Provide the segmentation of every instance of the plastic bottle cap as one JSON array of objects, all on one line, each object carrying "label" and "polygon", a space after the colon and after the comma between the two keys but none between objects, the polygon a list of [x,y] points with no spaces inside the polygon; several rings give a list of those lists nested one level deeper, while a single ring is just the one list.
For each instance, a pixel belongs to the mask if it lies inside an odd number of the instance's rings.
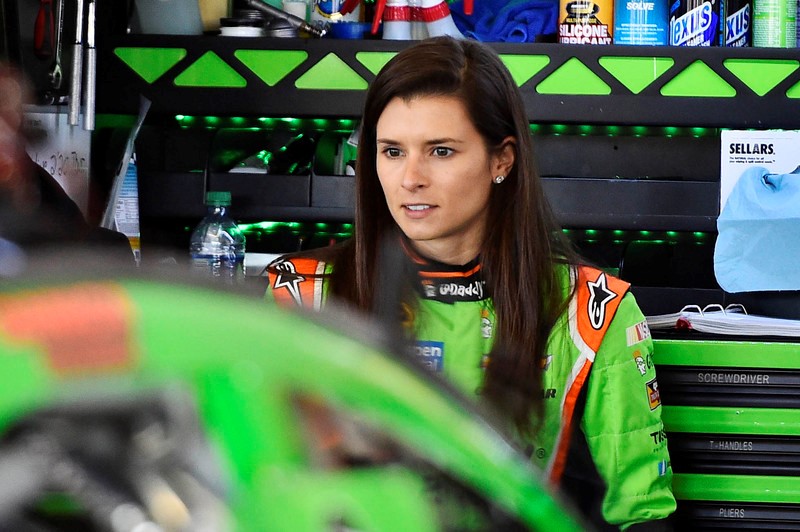
[{"label": "plastic bottle cap", "polygon": [[231,193],[228,191],[210,191],[206,193],[206,205],[225,206],[230,206],[231,202]]}]

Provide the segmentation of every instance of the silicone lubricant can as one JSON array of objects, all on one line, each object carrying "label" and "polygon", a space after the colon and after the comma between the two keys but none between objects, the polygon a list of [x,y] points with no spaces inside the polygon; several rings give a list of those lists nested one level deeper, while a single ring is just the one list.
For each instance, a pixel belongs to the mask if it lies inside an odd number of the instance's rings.
[{"label": "silicone lubricant can", "polygon": [[730,47],[748,47],[752,45],[753,13],[752,0],[726,0],[725,10],[724,45]]},{"label": "silicone lubricant can", "polygon": [[796,46],[796,27],[797,5],[795,1],[787,0],[754,0],[753,13],[753,47],[776,47],[789,48]]},{"label": "silicone lubricant can", "polygon": [[613,38],[613,0],[560,0],[559,25],[559,42],[573,44],[612,44]]},{"label": "silicone lubricant can", "polygon": [[673,46],[718,46],[722,45],[724,13],[722,0],[676,0],[670,6],[670,39],[669,44]]},{"label": "silicone lubricant can", "polygon": [[614,5],[614,44],[625,45],[668,45],[668,5],[667,0],[618,0]]}]

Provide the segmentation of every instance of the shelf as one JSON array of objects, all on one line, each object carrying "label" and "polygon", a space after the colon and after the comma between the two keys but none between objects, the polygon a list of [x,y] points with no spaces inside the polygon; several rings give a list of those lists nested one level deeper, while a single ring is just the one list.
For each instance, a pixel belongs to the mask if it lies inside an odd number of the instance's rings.
[{"label": "shelf", "polygon": [[[800,53],[797,49],[646,47],[494,43],[521,88],[531,123],[625,124],[769,129],[798,127],[796,108],[800,112]],[[114,39],[99,49],[98,113],[136,114],[140,93],[153,101],[152,113],[234,116],[296,116],[356,118],[360,115],[366,88],[382,65],[395,53],[411,43],[399,41],[367,40],[246,38],[207,36],[130,35]]]},{"label": "shelf", "polygon": [[[300,220],[351,221],[353,216],[354,178],[345,176],[273,175],[250,173],[217,173],[209,175],[207,190],[222,190],[232,192],[232,210],[238,219],[249,220]],[[204,197],[205,184],[202,173],[186,172],[140,171],[139,193],[140,197],[140,215],[144,218],[172,218],[199,219],[205,214]]]},{"label": "shelf", "polygon": [[716,231],[716,219],[718,215],[718,184],[709,182],[576,178],[545,178],[542,185],[560,224],[565,227],[581,228],[631,230],[702,231]]},{"label": "shelf", "polygon": [[[588,227],[596,229],[702,231],[714,231],[717,213],[717,187],[714,183],[698,182],[623,180],[582,178],[543,178],[545,192],[561,224],[566,227]],[[209,176],[208,190],[227,190],[231,192],[236,216],[242,220],[302,220],[351,221],[354,215],[354,177],[319,175],[309,176],[230,173],[220,173]],[[140,200],[141,216],[149,218],[168,217],[198,218],[203,215],[204,182],[202,173],[140,171]]]}]

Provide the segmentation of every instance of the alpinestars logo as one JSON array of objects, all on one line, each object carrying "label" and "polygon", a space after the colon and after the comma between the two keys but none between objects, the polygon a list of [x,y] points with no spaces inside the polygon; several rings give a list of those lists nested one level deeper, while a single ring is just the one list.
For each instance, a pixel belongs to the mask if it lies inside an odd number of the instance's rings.
[{"label": "alpinestars logo", "polygon": [[289,261],[283,260],[274,265],[274,269],[280,271],[273,286],[274,290],[285,288],[291,295],[293,299],[298,305],[302,305],[302,300],[299,287],[299,284],[306,279],[301,275],[297,274],[294,264]]},{"label": "alpinestars logo", "polygon": [[596,281],[587,283],[590,293],[587,310],[591,326],[596,330],[601,329],[605,320],[606,310],[607,304],[617,296],[614,292],[608,289],[605,273],[602,273]]}]

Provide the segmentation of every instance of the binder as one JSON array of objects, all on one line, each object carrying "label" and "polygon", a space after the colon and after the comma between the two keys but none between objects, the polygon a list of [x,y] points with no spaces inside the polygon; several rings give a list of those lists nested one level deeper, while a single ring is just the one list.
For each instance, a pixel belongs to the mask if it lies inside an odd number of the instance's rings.
[{"label": "binder", "polygon": [[800,320],[780,318],[748,314],[744,306],[740,304],[730,304],[724,307],[719,304],[711,304],[702,308],[697,305],[686,305],[679,312],[657,315],[649,315],[645,317],[651,330],[685,329],[711,334],[742,336],[755,336],[759,337],[770,336],[792,337],[800,340]]}]

